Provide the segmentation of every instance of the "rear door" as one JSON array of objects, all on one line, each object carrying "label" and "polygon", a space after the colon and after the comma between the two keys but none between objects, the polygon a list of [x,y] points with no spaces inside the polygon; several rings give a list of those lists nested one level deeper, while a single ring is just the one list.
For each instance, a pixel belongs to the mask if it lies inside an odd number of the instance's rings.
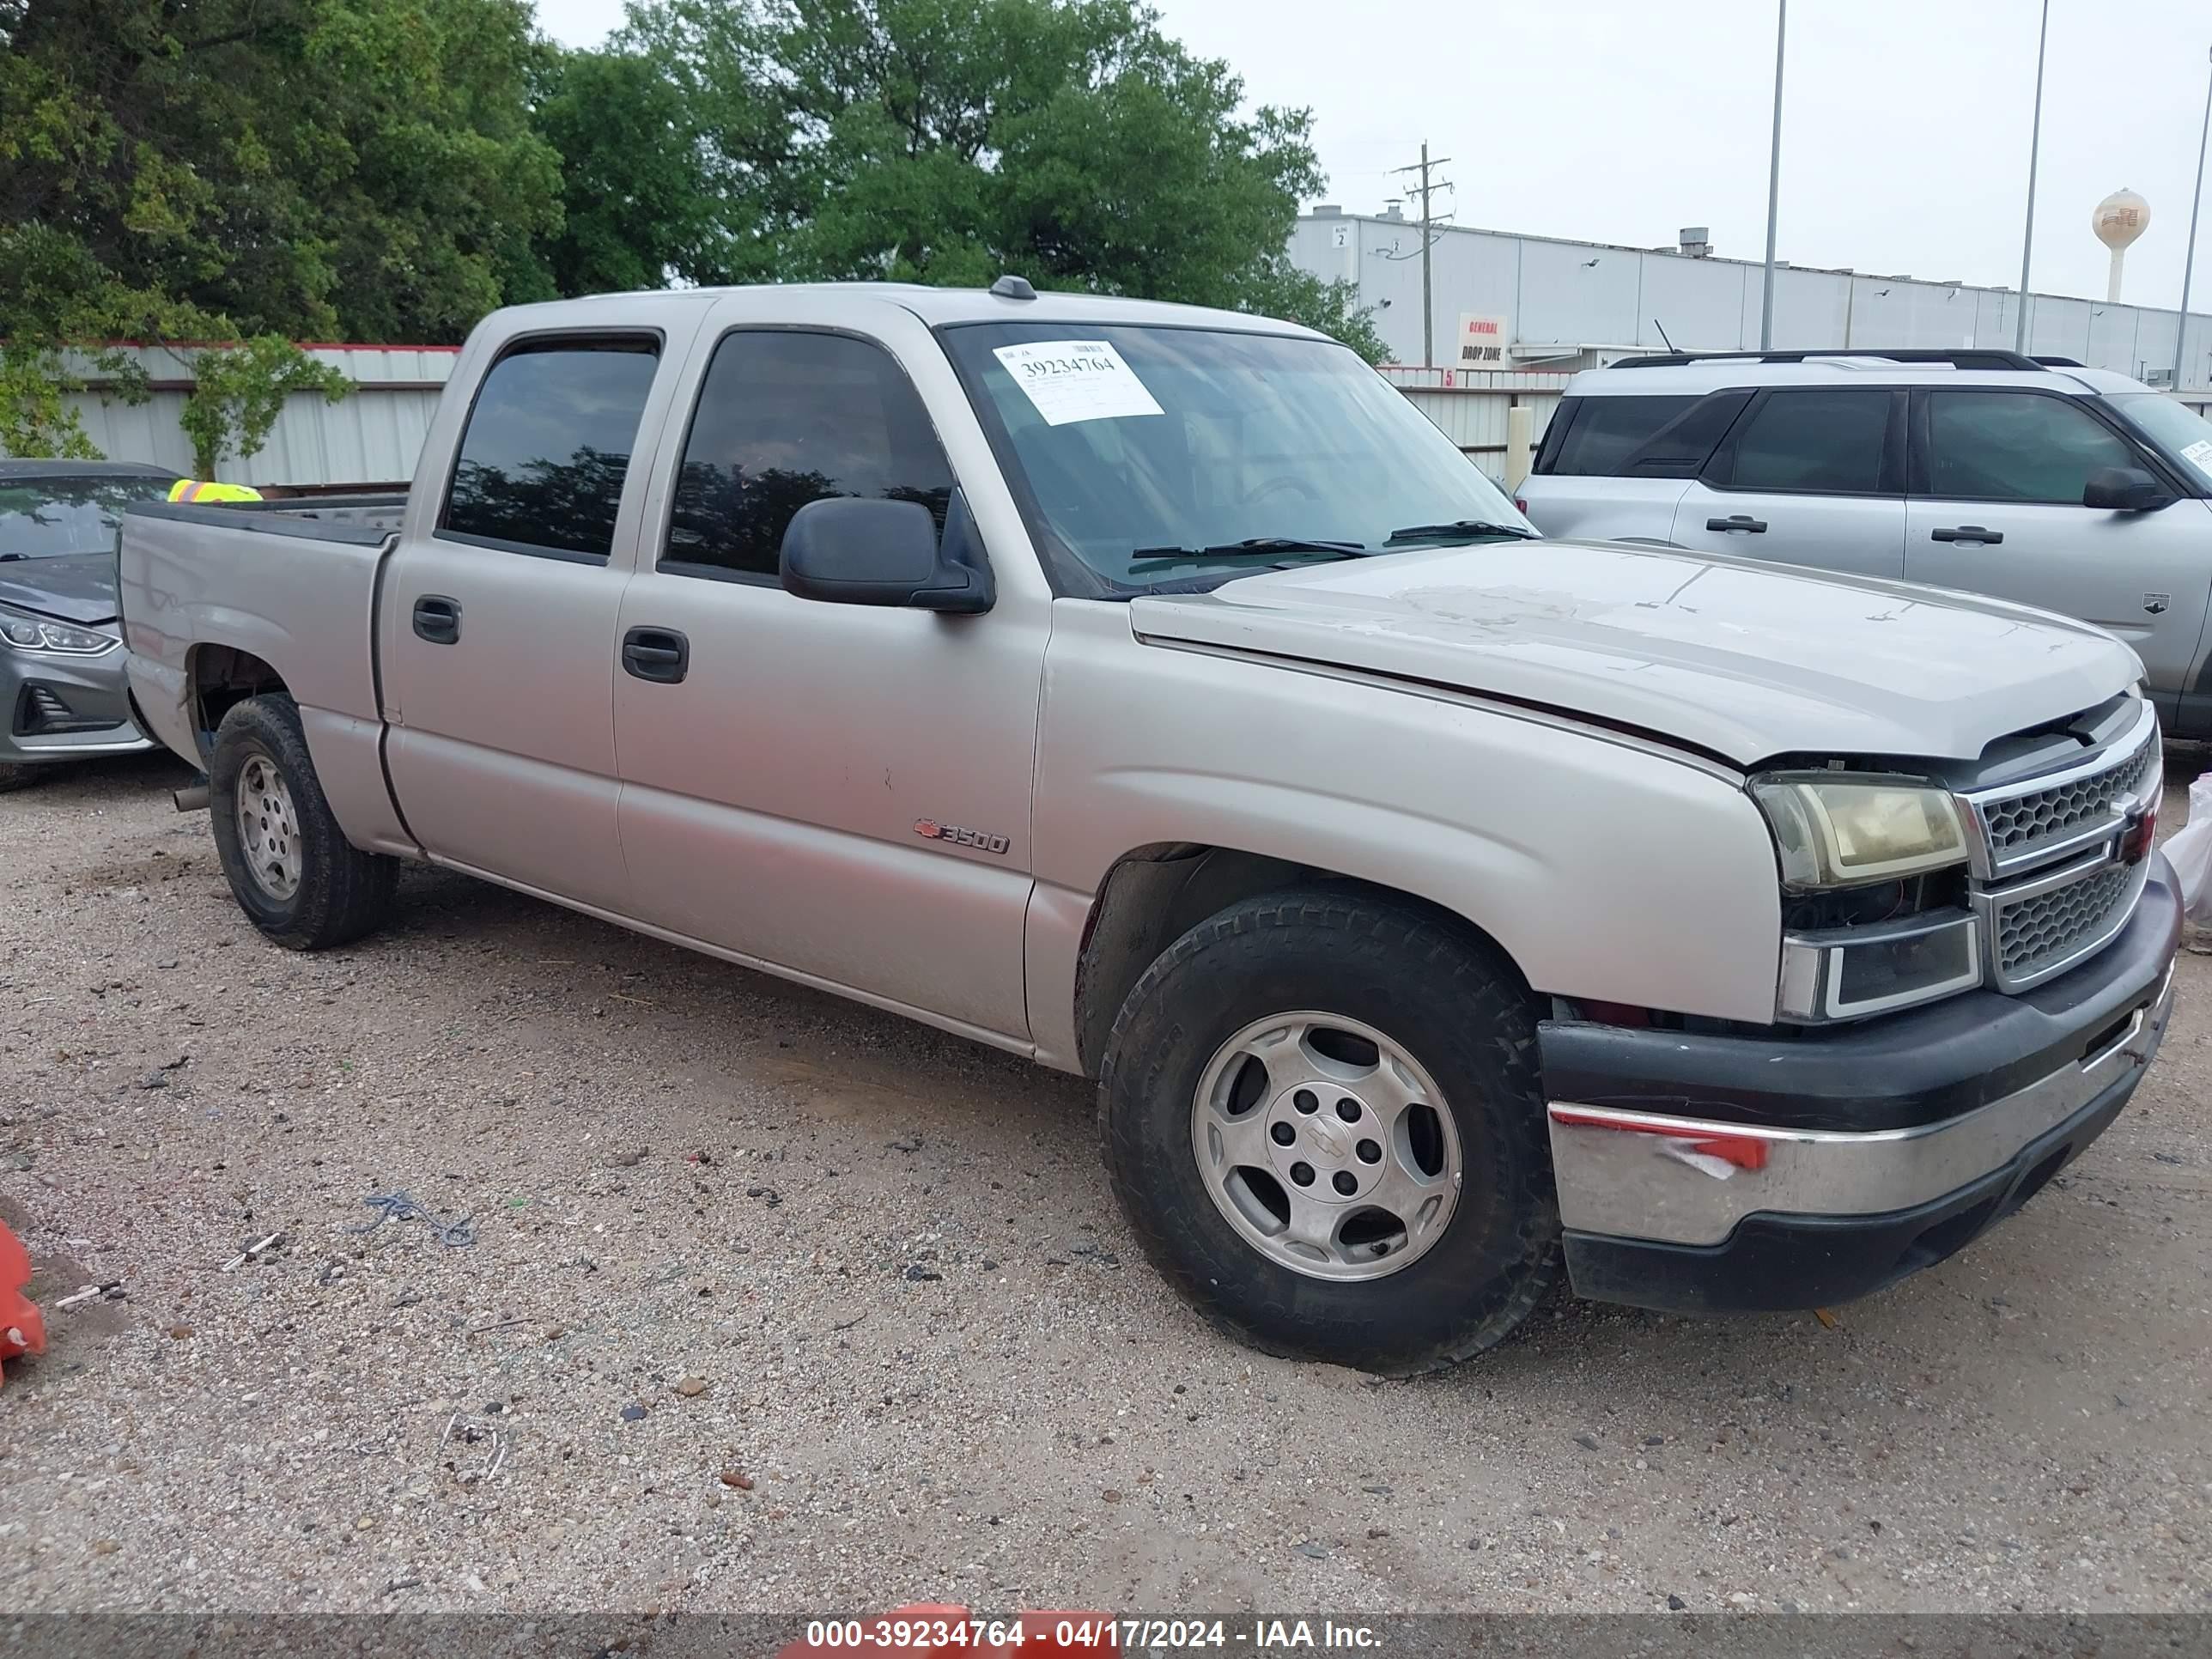
[{"label": "rear door", "polygon": [[1963,387],[1916,391],[1913,399],[1912,493],[1908,509],[1906,573],[1910,579],[2037,605],[2094,623],[2127,640],[2142,659],[2154,690],[2169,694],[2184,689],[2212,591],[2212,546],[2199,502],[2179,500],[2156,512],[2119,512],[2084,507],[2081,498],[2090,475],[2107,468],[2136,468],[2163,477],[2166,468],[2132,436],[2086,401],[2054,392]]},{"label": "rear door", "polygon": [[636,531],[640,484],[630,466],[662,356],[658,334],[632,331],[528,337],[508,346],[488,370],[466,419],[454,468],[430,530],[404,536],[385,569],[380,629],[391,782],[410,830],[439,860],[614,912],[625,911],[629,896],[617,839],[612,696],[617,615]]},{"label": "rear door", "polygon": [[[1029,812],[1049,597],[1002,576],[994,610],[970,617],[800,599],[780,586],[780,544],[793,515],[810,501],[847,495],[926,504],[945,534],[975,534],[962,489],[1004,490],[942,349],[911,314],[884,307],[876,337],[850,332],[853,306],[766,289],[730,295],[712,313],[700,352],[707,365],[665,450],[681,441],[680,462],[659,468],[651,530],[622,607],[621,637],[683,655],[623,665],[615,681],[616,734],[623,781],[619,823],[640,919],[752,961],[1001,1037],[1025,1037],[1022,930],[1031,884]],[[930,408],[963,422],[963,435],[939,434]],[[947,449],[971,457],[968,477],[956,476]]]},{"label": "rear door", "polygon": [[1757,395],[1676,504],[1670,540],[1686,548],[1891,579],[1903,575],[1905,393],[1885,387],[1773,387]]}]

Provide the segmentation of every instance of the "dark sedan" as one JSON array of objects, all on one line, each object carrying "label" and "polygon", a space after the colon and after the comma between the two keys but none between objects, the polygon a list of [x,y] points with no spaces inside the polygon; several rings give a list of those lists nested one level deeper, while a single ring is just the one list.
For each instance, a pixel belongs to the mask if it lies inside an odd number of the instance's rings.
[{"label": "dark sedan", "polygon": [[133,463],[0,459],[0,790],[34,781],[43,763],[143,750],[152,745],[131,720],[125,693],[117,605],[116,545],[121,514],[132,502],[162,500],[179,475],[171,471]]}]

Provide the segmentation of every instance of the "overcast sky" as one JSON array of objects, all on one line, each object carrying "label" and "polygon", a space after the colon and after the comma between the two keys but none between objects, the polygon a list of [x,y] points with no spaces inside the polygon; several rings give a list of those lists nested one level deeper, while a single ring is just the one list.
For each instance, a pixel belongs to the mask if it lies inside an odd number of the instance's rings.
[{"label": "overcast sky", "polygon": [[[1681,226],[1709,225],[1717,254],[1763,256],[1776,0],[1158,0],[1169,32],[1242,74],[1251,102],[1311,106],[1331,200],[1370,212],[1405,186],[1389,169],[1415,161],[1425,138],[1457,188],[1437,201],[1463,225],[1640,246],[1670,244]],[[1798,0],[1790,16],[1778,255],[1789,262],[1987,284],[2018,284],[2040,0]],[[2033,288],[2101,299],[2108,256],[2089,231],[2090,210],[2109,191],[2130,186],[2149,200],[2152,224],[2129,253],[2124,299],[2154,306],[2178,304],[2212,40],[2212,6],[2201,0],[2051,0]],[[568,44],[594,44],[622,19],[621,0],[537,0],[544,27]],[[2193,298],[2201,311],[2212,290],[2212,248],[2207,250]]]}]

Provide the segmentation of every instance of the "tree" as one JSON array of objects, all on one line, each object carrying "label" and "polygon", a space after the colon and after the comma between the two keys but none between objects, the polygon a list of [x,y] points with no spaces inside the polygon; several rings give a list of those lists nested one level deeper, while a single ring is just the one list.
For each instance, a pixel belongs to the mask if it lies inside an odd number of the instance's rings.
[{"label": "tree", "polygon": [[231,348],[199,349],[191,357],[194,387],[179,417],[179,424],[193,445],[195,476],[210,480],[226,454],[247,459],[259,453],[288,397],[295,392],[317,392],[334,404],[349,393],[352,384],[340,371],[310,356],[281,337],[263,336]]},{"label": "tree", "polygon": [[537,132],[562,159],[563,216],[560,229],[539,241],[538,255],[555,289],[562,295],[663,287],[673,271],[699,268],[715,216],[702,135],[685,92],[642,56],[580,50],[549,56],[542,72],[532,118]]},{"label": "tree", "polygon": [[1045,286],[1255,309],[1263,307],[1364,337],[1354,343],[1379,353],[1379,341],[1348,308],[1344,289],[1297,277],[1282,258],[1301,198],[1322,189],[1306,111],[1244,107],[1243,85],[1221,62],[1195,58],[1159,30],[1157,14],[1136,0],[775,0],[733,8],[717,0],[654,0],[635,6],[617,47],[642,57],[692,102],[725,210],[706,257],[682,274],[702,281],[768,270],[791,278],[876,278],[977,285],[1010,270]]},{"label": "tree", "polygon": [[83,390],[83,380],[69,371],[58,353],[44,348],[10,342],[0,347],[0,453],[23,458],[100,459],[101,454],[85,432],[80,416],[65,403],[66,393]]},{"label": "tree", "polygon": [[485,309],[507,298],[551,294],[532,242],[559,223],[558,157],[530,127],[523,89],[540,54],[524,0],[0,0],[0,332],[13,339],[228,337],[276,333],[295,337],[456,341]]}]

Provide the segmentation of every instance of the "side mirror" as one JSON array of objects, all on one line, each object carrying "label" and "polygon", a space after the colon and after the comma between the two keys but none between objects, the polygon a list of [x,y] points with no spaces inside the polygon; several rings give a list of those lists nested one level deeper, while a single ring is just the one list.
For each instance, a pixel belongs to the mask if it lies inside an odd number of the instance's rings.
[{"label": "side mirror", "polygon": [[781,545],[780,572],[782,587],[798,597],[825,602],[911,608],[959,614],[986,612],[994,601],[994,586],[963,496],[955,492],[941,539],[929,509],[915,501],[860,497],[828,497],[808,502],[792,517]]},{"label": "side mirror", "polygon": [[2176,498],[2151,474],[2138,468],[2115,467],[2101,469],[2087,477],[2081,500],[2084,507],[2124,512],[2150,512],[2167,507]]}]

